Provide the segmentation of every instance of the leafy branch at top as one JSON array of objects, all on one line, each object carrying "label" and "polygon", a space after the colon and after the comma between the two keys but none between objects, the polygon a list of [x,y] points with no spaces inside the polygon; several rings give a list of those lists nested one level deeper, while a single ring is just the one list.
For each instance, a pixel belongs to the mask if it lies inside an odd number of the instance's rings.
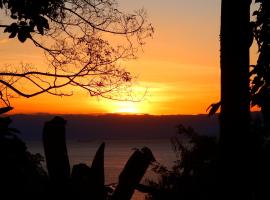
[{"label": "leafy branch at top", "polygon": [[13,66],[1,67],[0,74],[0,82],[1,100],[6,105],[10,105],[9,99],[17,95],[29,98],[44,93],[60,96],[69,96],[73,94],[73,87],[78,87],[88,92],[90,96],[99,96],[110,99],[122,99],[124,93],[125,95],[124,99],[133,100],[132,94],[131,84],[133,77],[130,73],[120,66],[120,61],[124,59],[135,59],[138,51],[145,43],[145,39],[152,37],[154,30],[152,26],[148,21],[145,10],[140,10],[130,14],[123,13],[117,7],[116,1],[112,0],[60,0],[56,1],[44,0],[41,1],[29,0],[22,1],[18,0],[0,0],[0,8],[5,11],[10,20],[10,24],[0,24],[4,31],[9,34],[9,38],[13,38],[17,37],[20,42],[24,42],[28,40],[32,41],[35,46],[44,50],[47,59],[49,64],[48,68],[34,67],[28,64],[22,64],[18,66]]}]

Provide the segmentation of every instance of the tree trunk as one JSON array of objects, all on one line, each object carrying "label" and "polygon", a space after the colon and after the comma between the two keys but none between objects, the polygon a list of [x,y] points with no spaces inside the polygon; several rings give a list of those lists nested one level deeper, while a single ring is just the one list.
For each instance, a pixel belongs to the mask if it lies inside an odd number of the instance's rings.
[{"label": "tree trunk", "polygon": [[221,33],[220,37],[221,47],[221,103],[220,126],[220,168],[221,192],[220,194],[223,199],[248,199],[251,197],[249,191],[251,191],[249,187],[250,175],[250,164],[249,162],[251,150],[250,152],[251,137],[249,129],[250,119],[249,71],[249,58],[250,24],[250,8],[251,0],[222,0],[221,17]]}]

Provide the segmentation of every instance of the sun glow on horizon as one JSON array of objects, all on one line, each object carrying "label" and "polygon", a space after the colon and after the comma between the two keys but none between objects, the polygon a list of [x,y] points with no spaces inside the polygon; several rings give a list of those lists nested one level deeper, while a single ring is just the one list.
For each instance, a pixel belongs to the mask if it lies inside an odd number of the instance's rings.
[{"label": "sun glow on horizon", "polygon": [[144,102],[140,102],[124,101],[120,101],[118,102],[111,102],[106,105],[108,106],[106,106],[109,113],[124,114],[143,114],[148,113],[148,109]]},{"label": "sun glow on horizon", "polygon": [[119,102],[115,103],[112,109],[113,114],[114,113],[118,113],[133,114],[141,113],[140,109],[139,108],[137,103],[133,102],[132,102],[126,101],[128,102]]}]

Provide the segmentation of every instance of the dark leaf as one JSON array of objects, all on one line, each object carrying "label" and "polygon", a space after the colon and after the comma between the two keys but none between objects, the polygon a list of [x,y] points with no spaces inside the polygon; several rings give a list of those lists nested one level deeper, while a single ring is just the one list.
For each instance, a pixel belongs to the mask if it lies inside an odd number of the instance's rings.
[{"label": "dark leaf", "polygon": [[7,106],[9,107],[0,108],[0,114],[3,114],[9,112],[11,110],[13,110],[13,107]]},{"label": "dark leaf", "polygon": [[48,20],[45,18],[40,16],[39,21],[40,22],[38,22],[40,26],[45,28],[48,29],[49,29],[49,27]]},{"label": "dark leaf", "polygon": [[18,37],[19,41],[23,43],[24,42],[26,41],[27,37],[27,33],[24,31],[19,31],[18,33]]},{"label": "dark leaf", "polygon": [[206,111],[210,110],[209,111],[208,115],[211,116],[215,114],[217,112],[221,105],[221,102],[219,102],[217,103],[211,104],[207,109]]},{"label": "dark leaf", "polygon": [[47,19],[45,19],[46,21],[44,23],[44,28],[49,29],[49,25]]},{"label": "dark leaf", "polygon": [[41,24],[37,24],[37,28],[38,32],[42,35],[44,35],[44,30],[42,26],[39,25]]},{"label": "dark leaf", "polygon": [[104,157],[105,143],[103,142],[98,149],[92,162],[91,169],[93,173],[93,177],[92,177],[96,183],[96,184],[100,185],[104,185],[104,179],[105,181],[104,172]]},{"label": "dark leaf", "polygon": [[9,32],[10,33],[16,31],[18,31],[18,25],[16,23],[12,23],[12,24],[4,29],[4,32]]},{"label": "dark leaf", "polygon": [[10,32],[10,26],[7,26],[4,30],[4,32]]},{"label": "dark leaf", "polygon": [[35,21],[31,20],[29,23],[29,28],[30,26],[31,30],[34,30],[35,25],[36,25]]},{"label": "dark leaf", "polygon": [[156,160],[151,150],[147,147],[143,147],[141,150],[145,156],[145,159],[149,160],[151,162],[155,162]]},{"label": "dark leaf", "polygon": [[13,38],[16,37],[17,33],[17,31],[13,31],[15,32],[11,32],[11,35],[10,33],[9,38]]}]

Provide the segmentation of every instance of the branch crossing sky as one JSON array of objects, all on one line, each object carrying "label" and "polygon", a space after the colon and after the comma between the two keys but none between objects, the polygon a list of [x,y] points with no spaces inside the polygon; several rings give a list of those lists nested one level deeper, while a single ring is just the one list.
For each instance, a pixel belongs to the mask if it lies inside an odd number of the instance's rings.
[{"label": "branch crossing sky", "polygon": [[[47,95],[43,95],[29,99],[21,98],[12,99],[13,106],[15,107],[14,113],[35,113],[40,112],[85,114],[100,113],[122,113],[173,114],[197,114],[206,113],[206,108],[212,103],[219,101],[220,89],[219,50],[220,8],[221,0],[171,0],[167,1],[161,0],[119,0],[119,7],[128,12],[138,9],[143,8],[147,10],[148,16],[155,29],[155,33],[153,38],[148,40],[143,52],[139,53],[138,59],[122,63],[129,71],[138,76],[135,87],[142,90],[147,88],[147,94],[144,100],[138,103],[128,102],[120,102],[94,98],[89,97],[85,92],[79,92],[71,97],[55,97]],[[44,60],[42,52],[37,49],[29,42],[25,44],[21,44],[17,41],[8,39],[8,35],[0,32],[0,59],[1,65],[8,64],[17,64],[21,62],[30,62],[38,66],[44,65]],[[257,54],[255,48],[252,48],[252,54],[251,63],[255,63]]]}]

